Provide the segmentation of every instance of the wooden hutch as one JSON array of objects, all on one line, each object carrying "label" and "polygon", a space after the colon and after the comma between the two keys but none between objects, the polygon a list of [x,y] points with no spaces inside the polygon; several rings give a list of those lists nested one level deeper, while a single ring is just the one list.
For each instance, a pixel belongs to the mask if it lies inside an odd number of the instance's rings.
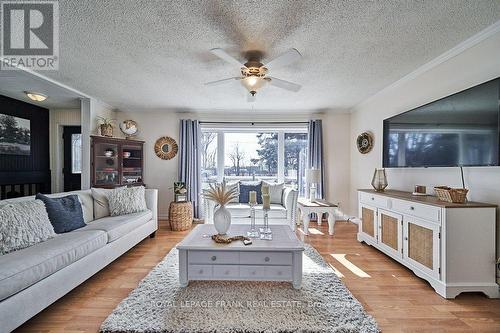
[{"label": "wooden hutch", "polygon": [[131,186],[144,185],[144,141],[128,139],[113,138],[101,136],[91,136],[91,172],[92,170],[91,181],[92,187],[109,188],[113,188],[121,186]]}]

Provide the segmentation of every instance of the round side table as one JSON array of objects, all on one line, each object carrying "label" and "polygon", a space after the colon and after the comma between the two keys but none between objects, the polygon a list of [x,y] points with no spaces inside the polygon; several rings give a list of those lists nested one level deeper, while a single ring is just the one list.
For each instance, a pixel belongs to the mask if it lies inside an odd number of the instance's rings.
[{"label": "round side table", "polygon": [[190,201],[185,202],[171,202],[169,209],[169,221],[172,231],[183,231],[191,229],[193,218],[193,207]]}]

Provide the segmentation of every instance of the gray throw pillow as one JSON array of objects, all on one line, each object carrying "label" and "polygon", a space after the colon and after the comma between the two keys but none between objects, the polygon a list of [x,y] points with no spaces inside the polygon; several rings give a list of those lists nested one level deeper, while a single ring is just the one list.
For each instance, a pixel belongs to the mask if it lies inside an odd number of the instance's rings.
[{"label": "gray throw pillow", "polygon": [[[95,220],[105,217],[110,216],[110,212],[109,205],[108,196],[113,189],[95,188],[91,188],[92,195],[93,199],[94,215]],[[125,186],[116,188],[117,189],[122,189],[126,188]]]},{"label": "gray throw pillow", "polygon": [[269,186],[270,202],[273,204],[282,204],[282,196],[284,187],[284,183],[269,183],[264,181],[263,184]]},{"label": "gray throw pillow", "polygon": [[28,201],[7,204],[0,206],[0,254],[2,255],[34,245],[56,236],[52,225],[50,222],[43,202],[39,200],[30,200]]},{"label": "gray throw pillow", "polygon": [[113,189],[108,195],[109,208],[111,216],[116,216],[129,214],[143,211],[147,210],[145,198],[145,188],[142,186],[136,186],[134,187]]}]

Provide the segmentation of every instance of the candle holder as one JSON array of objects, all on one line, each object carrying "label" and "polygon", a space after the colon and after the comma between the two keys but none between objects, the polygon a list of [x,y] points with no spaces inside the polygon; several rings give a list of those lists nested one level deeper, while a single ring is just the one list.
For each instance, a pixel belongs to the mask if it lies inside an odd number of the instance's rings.
[{"label": "candle holder", "polygon": [[250,216],[251,220],[250,231],[247,231],[247,236],[250,238],[258,238],[260,237],[259,232],[259,230],[257,230],[255,220],[255,203],[250,203]]},{"label": "candle holder", "polygon": [[269,226],[269,220],[268,215],[269,209],[263,209],[264,216],[264,224],[262,228],[260,228],[260,239],[263,240],[272,240],[273,238],[272,231],[270,227]]}]

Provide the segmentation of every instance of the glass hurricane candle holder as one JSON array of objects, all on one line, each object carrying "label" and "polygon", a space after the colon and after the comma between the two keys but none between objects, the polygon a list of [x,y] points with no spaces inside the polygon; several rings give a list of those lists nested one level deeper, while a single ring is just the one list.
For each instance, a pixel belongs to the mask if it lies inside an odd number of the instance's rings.
[{"label": "glass hurricane candle holder", "polygon": [[260,228],[260,239],[263,240],[272,240],[273,238],[272,231],[270,227],[269,226],[269,220],[268,215],[269,209],[263,209],[264,216],[264,224],[262,228]]},{"label": "glass hurricane candle holder", "polygon": [[250,203],[250,219],[251,217],[250,231],[247,231],[247,236],[250,238],[259,238],[259,230],[257,230],[255,220],[255,203]]},{"label": "glass hurricane candle holder", "polygon": [[375,171],[371,183],[374,189],[378,192],[382,192],[388,185],[385,169],[381,168],[382,169],[375,169]]}]

